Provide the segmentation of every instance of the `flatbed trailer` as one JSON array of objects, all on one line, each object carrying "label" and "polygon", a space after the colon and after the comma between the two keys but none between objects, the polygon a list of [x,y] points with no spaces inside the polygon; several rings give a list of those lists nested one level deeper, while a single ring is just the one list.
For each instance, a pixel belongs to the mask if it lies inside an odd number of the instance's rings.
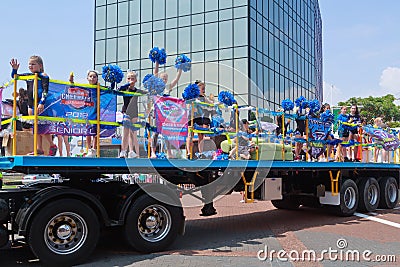
[{"label": "flatbed trailer", "polygon": [[[180,196],[185,193],[199,198],[197,191],[201,191],[203,202],[211,201],[218,196],[234,191],[246,191],[246,202],[250,202],[258,197],[271,201],[274,206],[281,209],[298,209],[301,205],[317,207],[329,207],[342,216],[351,216],[356,210],[372,211],[378,208],[391,209],[397,205],[399,193],[400,164],[392,164],[345,162],[314,162],[235,160],[211,160],[84,158],[15,156],[0,158],[0,169],[4,172],[60,174],[63,183],[50,184],[36,183],[15,189],[0,189],[0,247],[7,246],[16,234],[24,237],[34,253],[44,263],[50,265],[71,265],[84,261],[95,248],[102,229],[110,227],[121,227],[128,244],[138,251],[146,253],[163,250],[173,242],[178,234],[184,234],[184,214]],[[155,183],[129,184],[117,179],[109,180],[102,179],[103,174],[156,174],[162,182]],[[192,184],[193,188],[185,190],[182,184]]]}]

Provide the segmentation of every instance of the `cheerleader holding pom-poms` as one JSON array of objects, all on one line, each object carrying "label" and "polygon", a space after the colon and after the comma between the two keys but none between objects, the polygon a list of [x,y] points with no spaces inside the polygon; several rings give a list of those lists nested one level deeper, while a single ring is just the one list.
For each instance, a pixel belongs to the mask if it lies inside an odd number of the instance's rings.
[{"label": "cheerleader holding pom-poms", "polygon": [[[177,73],[175,78],[168,84],[168,74],[165,72],[159,72],[159,66],[165,64],[167,56],[166,52],[164,48],[159,49],[158,47],[154,47],[151,51],[150,49],[149,57],[152,62],[156,64],[153,73],[155,77],[159,77],[163,81],[165,85],[165,89],[164,94],[165,96],[169,96],[173,88],[177,85],[182,73],[183,69],[181,68],[177,68]],[[151,158],[156,158],[156,148],[158,140],[158,133],[155,133],[153,137],[152,148]],[[167,142],[167,157],[172,159],[172,154],[170,148],[170,146]],[[186,63],[192,61],[185,56],[182,62]],[[190,70],[190,67],[187,67],[187,63],[184,72]]]},{"label": "cheerleader holding pom-poms", "polygon": [[175,60],[175,68],[177,68],[179,70],[184,70],[182,71],[187,72],[191,70],[191,59],[186,56],[187,55],[182,54],[178,56],[177,57]]},{"label": "cheerleader holding pom-poms", "polygon": [[121,69],[118,65],[110,65],[103,66],[102,71],[102,77],[106,82],[110,82],[111,84],[111,89],[114,89],[116,85],[116,84],[120,83],[123,79],[124,74],[123,73]]}]

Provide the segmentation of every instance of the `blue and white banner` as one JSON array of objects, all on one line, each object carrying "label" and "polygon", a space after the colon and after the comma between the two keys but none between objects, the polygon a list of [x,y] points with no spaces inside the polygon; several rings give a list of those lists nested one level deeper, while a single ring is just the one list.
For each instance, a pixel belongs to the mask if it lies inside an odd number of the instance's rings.
[{"label": "blue and white banner", "polygon": [[381,128],[376,128],[372,126],[364,126],[363,128],[364,132],[371,136],[373,139],[375,144],[381,145],[385,151],[392,151],[397,149],[400,145],[400,141],[397,136]]},{"label": "blue and white banner", "polygon": [[331,130],[332,123],[331,121],[327,122],[323,121],[322,120],[318,118],[314,118],[309,116],[308,118],[309,138],[309,149],[308,153],[309,153],[311,157],[316,159],[325,152],[326,148],[326,140],[327,140]]},{"label": "blue and white banner", "polygon": [[[95,86],[85,85],[76,86],[72,84],[59,83],[50,81],[48,96],[45,103],[45,111],[39,115],[42,116],[64,118],[67,120],[66,122],[46,121],[46,123],[40,123],[46,125],[40,127],[41,131],[40,134],[51,134],[77,136],[92,136],[96,135],[96,125],[89,124],[89,120],[97,120],[97,89]],[[116,122],[116,112],[117,96],[106,90],[101,90],[100,99],[100,122]],[[111,126],[101,125],[101,132],[107,132],[107,136],[113,135],[113,131],[102,131]],[[80,119],[86,121],[86,123],[73,123],[71,119]]]}]

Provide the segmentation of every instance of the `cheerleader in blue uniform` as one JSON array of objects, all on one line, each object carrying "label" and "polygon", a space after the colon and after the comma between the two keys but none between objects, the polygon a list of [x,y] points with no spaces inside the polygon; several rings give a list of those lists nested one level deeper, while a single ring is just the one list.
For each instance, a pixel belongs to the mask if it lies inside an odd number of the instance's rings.
[{"label": "cheerleader in blue uniform", "polygon": [[[44,106],[46,99],[48,95],[49,81],[49,77],[44,71],[44,66],[42,58],[34,55],[29,58],[28,66],[31,73],[23,75],[31,75],[37,73],[40,79],[38,83],[38,105],[35,111],[39,114],[44,111]],[[53,142],[51,134],[39,134],[37,141],[37,155],[44,155],[43,144],[43,137],[47,140],[50,145],[49,152],[48,156],[55,156],[57,151],[57,146]],[[28,114],[33,116],[34,112],[34,80],[27,80],[28,106]],[[17,72],[20,65],[17,60],[13,58],[10,62],[12,69],[11,77],[14,78],[14,76]],[[33,155],[33,152],[29,154]]]}]

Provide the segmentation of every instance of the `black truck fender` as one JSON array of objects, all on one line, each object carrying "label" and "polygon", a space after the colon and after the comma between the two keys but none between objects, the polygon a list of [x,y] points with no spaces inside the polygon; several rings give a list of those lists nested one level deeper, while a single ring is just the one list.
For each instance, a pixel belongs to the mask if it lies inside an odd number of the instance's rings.
[{"label": "black truck fender", "polygon": [[27,233],[28,227],[36,212],[39,211],[42,206],[54,200],[58,199],[69,198],[78,199],[83,201],[91,207],[97,215],[99,219],[99,222],[105,226],[110,226],[111,222],[107,213],[104,207],[99,200],[89,193],[82,190],[63,186],[52,186],[43,189],[39,191],[35,194],[23,204],[17,213],[16,220],[15,220],[18,226],[18,234],[25,236]]},{"label": "black truck fender", "polygon": [[124,224],[126,216],[128,211],[131,206],[140,195],[146,194],[163,203],[175,206],[181,207],[181,203],[179,199],[179,192],[172,189],[164,185],[152,184],[141,184],[143,185],[133,187],[134,190],[132,190],[123,205],[121,209],[120,216],[120,224]]}]

